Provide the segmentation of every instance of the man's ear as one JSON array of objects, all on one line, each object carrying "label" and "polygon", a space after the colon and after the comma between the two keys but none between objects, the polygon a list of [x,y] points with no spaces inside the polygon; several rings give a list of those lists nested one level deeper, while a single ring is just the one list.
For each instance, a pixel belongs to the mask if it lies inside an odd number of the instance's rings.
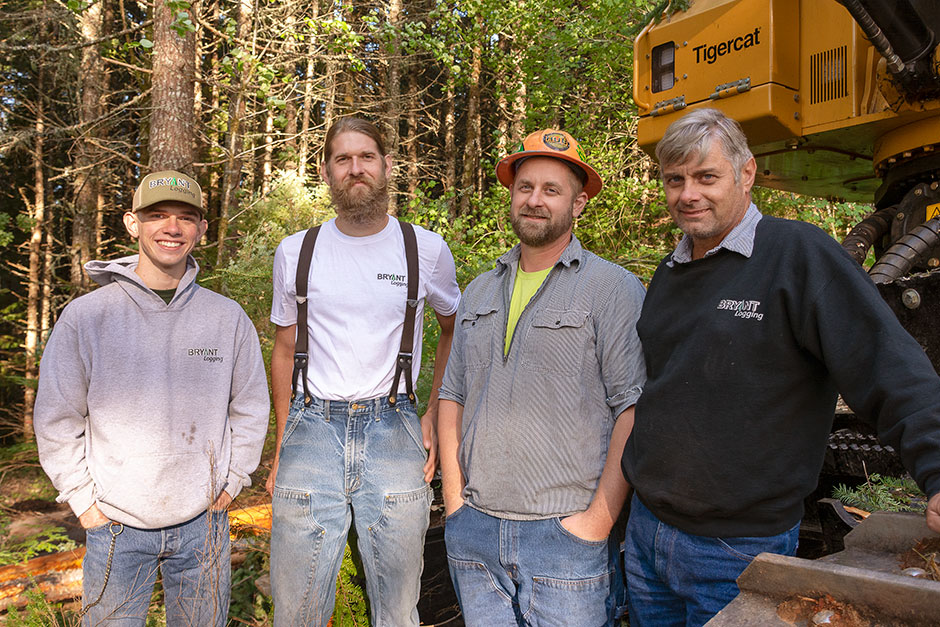
[{"label": "man's ear", "polygon": [[329,187],[330,181],[329,169],[325,161],[322,161],[320,167],[320,174],[322,179],[326,182]]},{"label": "man's ear", "polygon": [[741,172],[741,182],[745,192],[749,192],[754,185],[756,173],[756,160],[752,157],[743,165]]},{"label": "man's ear", "polygon": [[581,191],[575,198],[573,204],[572,215],[576,218],[580,216],[588,200],[587,192]]},{"label": "man's ear", "polygon": [[385,172],[386,178],[391,177],[393,166],[393,161],[391,155],[385,155]]},{"label": "man's ear", "polygon": [[132,238],[137,239],[139,236],[139,224],[138,219],[135,213],[129,211],[124,213],[123,217],[123,221],[126,229]]}]

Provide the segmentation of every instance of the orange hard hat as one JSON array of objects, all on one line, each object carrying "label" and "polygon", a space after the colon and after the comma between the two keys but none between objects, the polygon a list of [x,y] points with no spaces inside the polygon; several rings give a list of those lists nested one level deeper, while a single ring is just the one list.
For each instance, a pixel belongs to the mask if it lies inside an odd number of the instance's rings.
[{"label": "orange hard hat", "polygon": [[556,158],[566,161],[583,171],[586,176],[583,190],[589,198],[594,196],[602,189],[603,181],[596,171],[584,161],[584,155],[577,141],[568,132],[552,129],[546,129],[532,133],[526,137],[517,152],[507,155],[497,164],[496,171],[498,180],[507,188],[511,188],[515,175],[517,163],[520,159],[535,156],[544,156]]}]

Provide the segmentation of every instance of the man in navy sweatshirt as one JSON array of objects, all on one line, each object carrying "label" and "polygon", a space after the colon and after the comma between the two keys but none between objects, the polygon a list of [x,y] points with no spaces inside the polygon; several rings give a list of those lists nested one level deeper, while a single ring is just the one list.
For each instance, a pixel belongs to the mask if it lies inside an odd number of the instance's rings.
[{"label": "man in navy sweatshirt", "polygon": [[621,467],[635,490],[626,539],[626,565],[631,625],[703,625],[738,594],[736,578],[759,552],[795,554],[804,500],[816,487],[839,393],[858,416],[876,426],[880,440],[898,450],[905,465],[928,496],[927,525],[940,533],[940,380],[918,343],[904,331],[862,268],[832,239],[813,225],[761,215],[749,196],[757,167],[739,124],[714,109],[693,110],[669,126],[657,149],[669,212],[684,235],[675,251],[663,260],[651,281],[637,328],[644,350],[648,379],[635,410],[635,425],[625,448]]}]

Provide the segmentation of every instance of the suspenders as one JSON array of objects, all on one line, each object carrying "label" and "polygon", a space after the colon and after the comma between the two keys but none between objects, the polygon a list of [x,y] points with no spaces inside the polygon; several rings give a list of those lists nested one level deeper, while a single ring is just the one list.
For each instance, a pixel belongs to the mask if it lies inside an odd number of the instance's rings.
[{"label": "suspenders", "polygon": [[[413,389],[412,371],[414,344],[414,327],[418,302],[417,298],[418,286],[418,254],[415,234],[412,224],[398,220],[404,240],[407,270],[407,297],[403,330],[393,378],[392,387],[388,397],[388,402],[391,406],[396,404],[398,386],[403,372],[408,398],[414,404],[416,399]],[[307,374],[309,362],[307,320],[307,294],[309,270],[320,226],[309,228],[304,237],[298,261],[296,276],[296,298],[298,311],[293,373],[292,378],[292,400],[296,395],[298,377],[302,378],[305,405],[309,406],[312,400],[308,387]]]}]

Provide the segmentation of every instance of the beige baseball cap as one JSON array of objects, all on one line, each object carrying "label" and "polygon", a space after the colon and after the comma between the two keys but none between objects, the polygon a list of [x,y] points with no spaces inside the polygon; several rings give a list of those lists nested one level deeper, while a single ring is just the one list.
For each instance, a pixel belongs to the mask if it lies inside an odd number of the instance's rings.
[{"label": "beige baseball cap", "polygon": [[203,214],[201,186],[192,178],[176,171],[166,170],[146,175],[134,192],[132,207],[132,211],[136,212],[160,202],[167,201],[179,202],[190,205],[196,208]]}]

